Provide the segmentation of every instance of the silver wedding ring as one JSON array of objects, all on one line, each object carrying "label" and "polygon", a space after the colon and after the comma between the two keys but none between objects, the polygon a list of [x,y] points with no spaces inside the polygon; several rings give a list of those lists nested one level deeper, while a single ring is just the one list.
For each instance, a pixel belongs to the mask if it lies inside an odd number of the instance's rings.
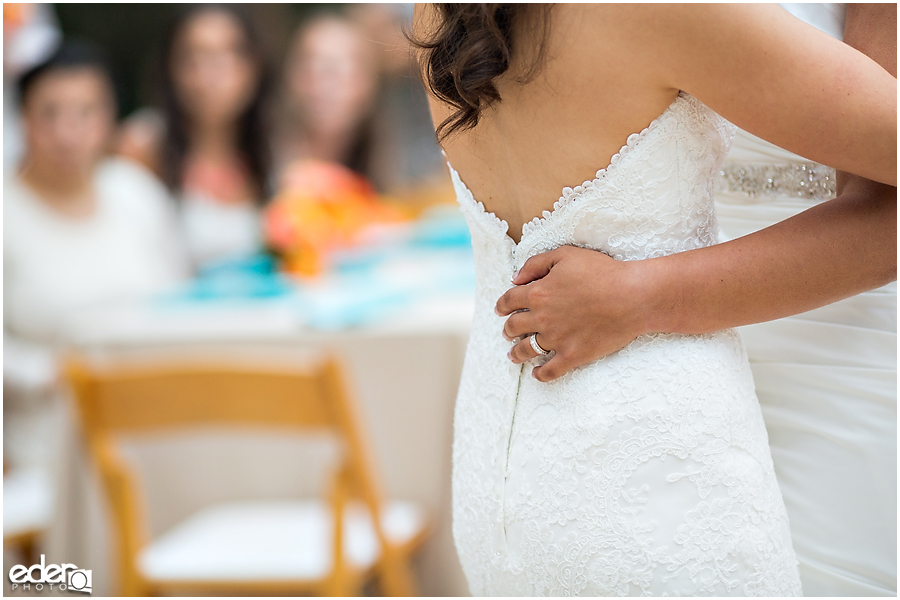
[{"label": "silver wedding ring", "polygon": [[548,355],[550,352],[542,348],[538,343],[536,339],[536,333],[530,336],[530,342],[531,346],[535,352],[539,355]]}]

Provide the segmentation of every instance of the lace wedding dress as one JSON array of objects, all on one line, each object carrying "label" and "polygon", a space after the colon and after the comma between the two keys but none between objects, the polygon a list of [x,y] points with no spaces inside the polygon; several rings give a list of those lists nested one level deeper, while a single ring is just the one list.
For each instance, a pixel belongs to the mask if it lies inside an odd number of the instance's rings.
[{"label": "lace wedding dress", "polygon": [[504,320],[493,313],[494,301],[511,286],[510,277],[530,257],[568,243],[600,250],[624,261],[671,254],[717,243],[718,230],[713,201],[715,179],[735,128],[691,96],[682,93],[659,117],[629,141],[595,179],[565,190],[553,210],[525,225],[518,245],[507,234],[507,224],[483,209],[451,166],[452,180],[472,234],[477,276],[476,308],[456,406],[453,457],[454,538],[473,595],[800,595],[800,583],[785,507],[775,477],[765,429],[745,351],[736,332],[729,330],[703,335],[643,335],[622,350],[547,384],[530,377],[530,366],[514,365],[505,357],[511,345],[500,336]]}]

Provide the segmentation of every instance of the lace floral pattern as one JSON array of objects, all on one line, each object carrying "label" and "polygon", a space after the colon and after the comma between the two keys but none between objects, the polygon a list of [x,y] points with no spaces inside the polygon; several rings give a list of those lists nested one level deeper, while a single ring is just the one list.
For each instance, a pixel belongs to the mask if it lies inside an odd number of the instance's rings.
[{"label": "lace floral pattern", "polygon": [[800,583],[783,502],[775,479],[767,437],[740,337],[730,330],[699,336],[660,334],[642,336],[622,350],[545,385],[528,376],[529,368],[513,365],[505,358],[510,345],[501,336],[503,320],[493,314],[493,303],[510,285],[510,277],[530,256],[566,244],[595,248],[623,261],[659,256],[714,244],[719,234],[713,207],[714,181],[734,132],[733,127],[694,98],[682,93],[648,128],[629,137],[628,142],[594,180],[564,191],[553,210],[525,225],[519,245],[507,235],[508,226],[478,203],[451,166],[451,175],[472,234],[478,286],[474,319],[456,407],[453,458],[454,537],[473,595],[800,595]]}]

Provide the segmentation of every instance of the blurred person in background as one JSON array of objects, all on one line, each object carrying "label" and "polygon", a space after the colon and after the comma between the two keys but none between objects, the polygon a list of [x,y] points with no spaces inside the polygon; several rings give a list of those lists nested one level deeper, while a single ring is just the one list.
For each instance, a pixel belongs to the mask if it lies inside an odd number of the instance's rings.
[{"label": "blurred person in background", "polygon": [[314,16],[298,29],[288,51],[283,82],[283,113],[275,144],[279,170],[283,171],[294,161],[308,159],[341,164],[364,176],[369,176],[373,147],[372,131],[375,103],[379,80],[378,65],[373,44],[365,38],[361,29],[345,17],[334,14]]},{"label": "blurred person in background", "polygon": [[394,5],[366,4],[348,6],[345,14],[323,13],[306,20],[297,30],[287,52],[282,83],[280,124],[274,144],[278,168],[282,172],[299,159],[313,159],[341,164],[364,176],[382,194],[399,195],[430,180],[439,179],[450,189],[430,120],[424,89],[411,67],[409,45],[400,29],[412,13]]},{"label": "blurred person in background", "polygon": [[16,95],[16,79],[25,71],[46,59],[59,45],[61,36],[55,15],[50,5],[29,3],[3,3],[3,169],[13,168],[20,160],[23,146],[20,117]]},{"label": "blurred person in background", "polygon": [[157,179],[139,164],[106,157],[115,123],[116,105],[111,79],[102,56],[90,45],[65,42],[44,62],[25,72],[19,80],[24,147],[21,163],[4,177],[3,205],[4,386],[4,466],[49,473],[56,455],[53,444],[61,413],[55,387],[58,372],[57,351],[63,340],[65,318],[73,312],[107,302],[136,297],[159,291],[177,282],[186,273],[169,196]]},{"label": "blurred person in background", "polygon": [[414,64],[411,48],[402,29],[411,26],[413,4],[358,3],[348,6],[347,15],[362,29],[367,40],[375,45],[381,78],[375,111],[374,136],[379,142],[379,151],[373,157],[373,172],[377,174],[376,185],[409,202],[427,203],[444,199],[451,203],[455,203],[451,183],[431,124],[426,93]]},{"label": "blurred person in background", "polygon": [[165,39],[162,55],[162,114],[149,109],[142,109],[125,123],[117,144],[117,152],[138,160],[157,172],[179,200],[181,222],[187,248],[196,267],[252,255],[262,248],[259,209],[269,194],[269,140],[264,115],[268,76],[260,40],[247,14],[237,5],[202,5],[187,5],[171,24]]}]

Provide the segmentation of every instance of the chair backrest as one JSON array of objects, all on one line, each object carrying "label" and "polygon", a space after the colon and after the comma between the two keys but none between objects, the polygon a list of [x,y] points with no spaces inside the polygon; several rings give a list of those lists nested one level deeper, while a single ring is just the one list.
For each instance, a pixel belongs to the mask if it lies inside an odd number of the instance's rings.
[{"label": "chair backrest", "polygon": [[[136,568],[136,558],[148,539],[145,516],[132,473],[116,451],[115,436],[120,434],[208,425],[266,426],[332,432],[343,442],[344,456],[330,493],[335,514],[343,514],[342,505],[350,498],[360,498],[372,513],[376,534],[388,559],[392,555],[379,520],[381,499],[368,449],[352,403],[346,391],[338,364],[331,358],[302,370],[268,370],[235,366],[186,365],[129,367],[96,367],[75,356],[66,360],[66,374],[75,396],[91,453],[97,463],[113,509],[119,546],[123,592],[128,595],[145,595],[149,589]],[[339,576],[344,561],[340,534],[335,541],[335,576]],[[341,519],[336,519],[337,533],[342,529]]]},{"label": "chair backrest", "polygon": [[172,427],[202,425],[267,425],[275,427],[338,429],[342,424],[338,417],[344,397],[331,387],[325,367],[309,373],[264,372],[232,368],[201,366],[196,367],[184,366],[98,370],[73,361],[69,369],[70,379],[79,390],[78,398],[88,427],[95,433],[130,433]]}]

